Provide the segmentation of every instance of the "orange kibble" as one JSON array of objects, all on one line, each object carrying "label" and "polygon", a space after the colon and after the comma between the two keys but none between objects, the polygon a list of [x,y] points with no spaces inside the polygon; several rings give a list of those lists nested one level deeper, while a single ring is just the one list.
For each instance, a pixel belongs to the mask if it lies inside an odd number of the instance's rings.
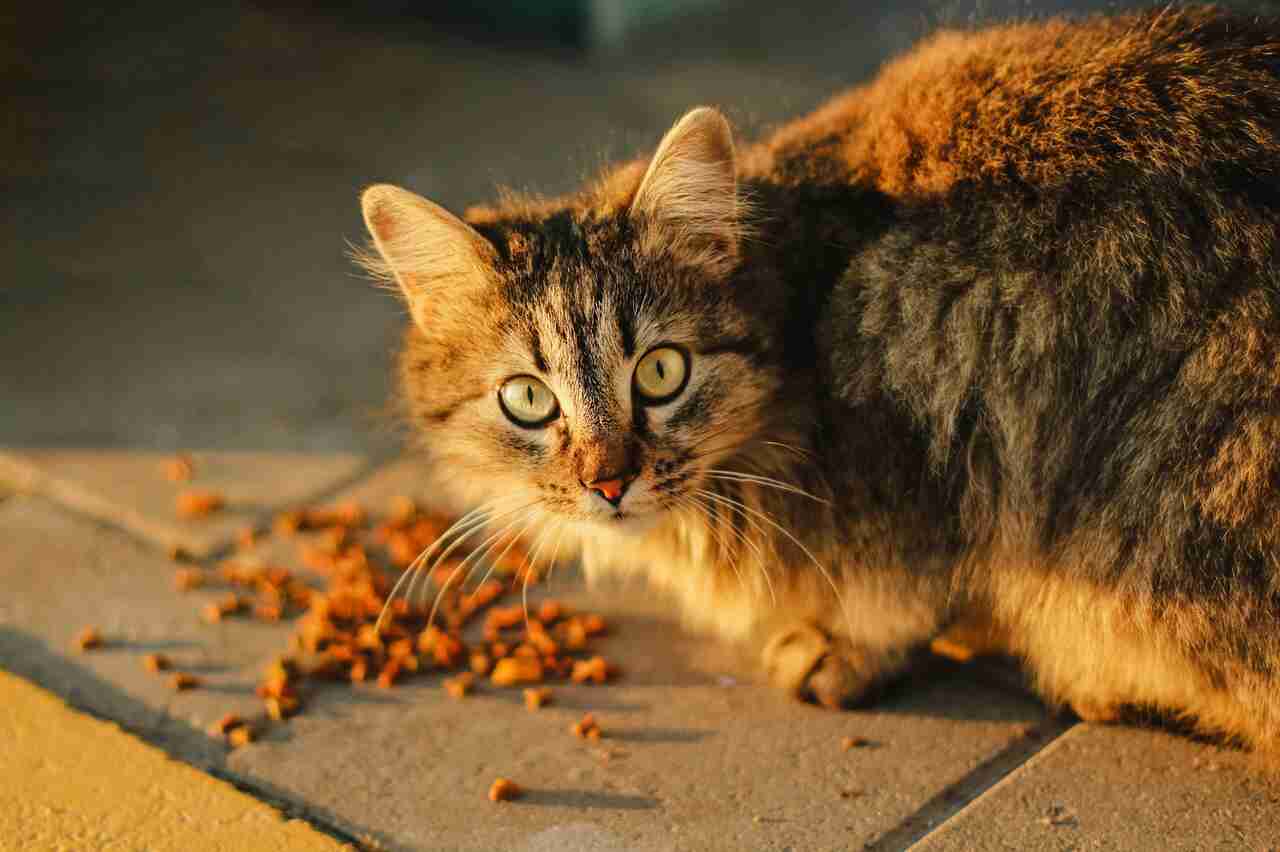
[{"label": "orange kibble", "polygon": [[171,669],[171,661],[165,655],[158,653],[152,653],[144,657],[143,664],[147,671],[155,673]]},{"label": "orange kibble", "polygon": [[511,656],[516,657],[525,657],[541,659],[543,655],[538,648],[531,644],[526,642],[518,645],[513,651]]},{"label": "orange kibble", "polygon": [[474,675],[469,672],[464,672],[454,677],[445,679],[442,684],[446,692],[452,697],[456,699],[462,699],[472,691],[474,684]]},{"label": "orange kibble", "polygon": [[558,645],[550,636],[541,622],[532,621],[526,634],[528,643],[537,649],[539,653],[545,656],[555,656],[559,651]]},{"label": "orange kibble", "polygon": [[537,618],[545,625],[549,624],[559,619],[565,615],[565,608],[559,601],[553,600],[546,600],[538,607]]},{"label": "orange kibble", "polygon": [[381,650],[383,647],[382,639],[375,624],[364,624],[359,627],[356,634],[355,642],[358,647],[370,650]]},{"label": "orange kibble", "polygon": [[252,728],[246,724],[237,727],[231,730],[227,736],[228,741],[232,748],[239,748],[251,743],[254,739],[254,734]]},{"label": "orange kibble", "polygon": [[103,639],[99,630],[95,627],[90,626],[84,628],[76,637],[74,641],[75,646],[79,651],[83,652],[99,648],[103,645]]},{"label": "orange kibble", "polygon": [[538,688],[527,688],[523,690],[523,697],[526,708],[531,711],[535,711],[551,702],[552,694],[550,689],[546,687],[540,687]]},{"label": "orange kibble", "polygon": [[556,632],[566,650],[582,650],[587,646],[588,636],[581,618],[571,617],[557,625]]},{"label": "orange kibble", "polygon": [[174,583],[177,590],[185,592],[200,587],[204,584],[204,575],[202,571],[198,569],[183,568],[176,571],[174,575]]},{"label": "orange kibble", "polygon": [[176,691],[184,691],[194,689],[202,685],[201,679],[191,674],[185,673],[176,673],[169,679],[169,685]]},{"label": "orange kibble", "polygon": [[260,603],[255,606],[254,611],[255,617],[261,620],[274,622],[280,620],[283,615],[282,607],[277,604],[265,603]]},{"label": "orange kibble", "polygon": [[296,697],[288,695],[267,697],[264,702],[267,714],[272,720],[282,721],[295,714],[301,705]]},{"label": "orange kibble", "polygon": [[511,653],[511,647],[509,643],[498,641],[490,643],[490,653],[495,658],[503,658],[507,656]]},{"label": "orange kibble", "polygon": [[379,688],[388,689],[392,687],[399,678],[402,666],[398,660],[390,660],[383,667],[379,673],[376,683]]},{"label": "orange kibble", "polygon": [[244,724],[243,720],[238,714],[232,713],[227,713],[207,728],[208,735],[218,737],[224,737],[233,729]]},{"label": "orange kibble", "polygon": [[353,682],[362,682],[366,680],[368,675],[368,662],[363,658],[357,658],[353,663],[349,673],[350,680]]},{"label": "orange kibble", "polygon": [[197,518],[206,516],[222,509],[225,505],[225,499],[220,493],[209,491],[184,491],[176,497],[176,510],[179,515],[186,518]]},{"label": "orange kibble", "polygon": [[408,638],[403,638],[392,642],[387,645],[387,655],[393,659],[409,657],[414,654],[414,648],[412,640]]},{"label": "orange kibble", "polygon": [[595,614],[588,614],[583,619],[583,626],[586,633],[589,637],[601,635],[607,632],[607,625],[603,617]]},{"label": "orange kibble", "polygon": [[290,536],[295,534],[303,528],[304,520],[303,512],[298,511],[288,511],[276,515],[272,523],[273,530],[276,534]]},{"label": "orange kibble", "polygon": [[871,744],[867,738],[859,736],[850,737],[846,736],[841,739],[841,747],[843,751],[848,751],[852,749],[865,747]]},{"label": "orange kibble", "polygon": [[496,607],[488,611],[485,622],[486,628],[501,629],[513,628],[525,622],[525,611],[523,606],[517,604],[506,607]]},{"label": "orange kibble", "polygon": [[616,670],[606,662],[603,657],[596,656],[586,660],[574,662],[570,677],[574,683],[584,683],[590,681],[596,683],[605,683],[616,674]]},{"label": "orange kibble", "polygon": [[536,657],[520,657],[512,656],[498,660],[490,676],[493,683],[500,686],[508,686],[523,683],[535,683],[543,681],[543,666],[541,660]]},{"label": "orange kibble", "polygon": [[498,778],[493,783],[490,788],[488,795],[490,800],[494,802],[510,801],[519,797],[523,791],[516,783],[504,778]]},{"label": "orange kibble", "polygon": [[238,549],[245,550],[254,548],[258,542],[259,534],[252,526],[242,528],[237,532],[236,539],[236,545]]},{"label": "orange kibble", "polygon": [[201,618],[209,623],[215,623],[220,622],[223,618],[224,613],[222,608],[216,603],[210,603],[201,608]]},{"label": "orange kibble", "polygon": [[593,714],[588,713],[583,716],[581,720],[573,725],[570,730],[576,737],[594,740],[598,740],[602,734],[599,726],[595,719]]},{"label": "orange kibble", "polygon": [[170,481],[177,482],[189,481],[194,476],[194,462],[189,455],[182,453],[174,456],[164,462],[163,469],[165,475]]},{"label": "orange kibble", "polygon": [[469,666],[472,672],[481,676],[487,675],[491,670],[493,666],[493,659],[483,651],[477,650],[471,653],[469,660]]}]

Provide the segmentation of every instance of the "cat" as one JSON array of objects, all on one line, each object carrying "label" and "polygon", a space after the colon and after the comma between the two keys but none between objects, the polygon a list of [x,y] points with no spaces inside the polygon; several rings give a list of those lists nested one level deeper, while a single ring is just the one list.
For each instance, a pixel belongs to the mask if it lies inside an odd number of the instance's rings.
[{"label": "cat", "polygon": [[532,553],[570,544],[589,574],[637,573],[676,597],[692,624],[759,648],[764,669],[781,688],[829,707],[860,706],[913,662],[920,648],[949,628],[982,636],[987,647],[1018,658],[1045,701],[1102,722],[1131,707],[1154,709],[1263,752],[1280,744],[1280,23],[1203,7],[938,31],[871,80],[750,145],[739,145],[721,112],[702,106],[681,117],[650,156],[617,165],[566,198],[507,195],[460,217],[404,189],[376,184],[361,196],[372,245],[362,262],[401,291],[411,316],[398,366],[405,413],[453,487],[480,508],[468,517],[514,533],[540,529]]}]

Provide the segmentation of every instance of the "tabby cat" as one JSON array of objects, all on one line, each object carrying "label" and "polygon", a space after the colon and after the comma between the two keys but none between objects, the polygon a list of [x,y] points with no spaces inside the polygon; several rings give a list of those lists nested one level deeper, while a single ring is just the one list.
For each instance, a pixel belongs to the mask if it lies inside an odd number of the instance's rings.
[{"label": "tabby cat", "polygon": [[555,200],[513,195],[459,217],[403,188],[374,185],[362,197],[373,248],[363,260],[402,291],[412,318],[399,364],[406,413],[454,486],[479,507],[458,530],[538,531],[533,558],[576,552],[589,572],[638,572],[676,596],[693,623],[760,647],[764,668],[780,686],[827,706],[855,706],[910,663],[917,649],[950,627],[983,632],[993,647],[1021,659],[1041,695],[1090,719],[1111,719],[1124,707],[1154,708],[1260,749],[1280,743],[1280,24],[1202,7],[937,33],[865,84],[753,144],[739,146],[720,112],[698,107],[677,122],[650,157],[612,167],[580,192]]}]

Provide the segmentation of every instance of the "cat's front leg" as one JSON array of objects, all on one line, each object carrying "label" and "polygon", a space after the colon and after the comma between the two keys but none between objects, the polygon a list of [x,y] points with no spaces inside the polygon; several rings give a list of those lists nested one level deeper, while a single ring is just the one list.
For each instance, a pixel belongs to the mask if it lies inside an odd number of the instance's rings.
[{"label": "cat's front leg", "polygon": [[763,649],[762,664],[772,683],[799,698],[832,709],[848,709],[872,703],[885,685],[906,668],[913,657],[914,646],[877,648],[839,636],[831,636],[812,624],[796,623],[775,631]]}]

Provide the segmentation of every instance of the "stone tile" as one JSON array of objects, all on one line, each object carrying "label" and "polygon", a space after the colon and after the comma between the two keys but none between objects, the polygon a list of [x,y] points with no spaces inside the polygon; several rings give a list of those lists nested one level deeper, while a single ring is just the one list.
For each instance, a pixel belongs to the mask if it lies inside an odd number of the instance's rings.
[{"label": "stone tile", "polygon": [[[199,606],[224,592],[212,589],[182,594],[173,587],[174,565],[148,547],[119,532],[65,512],[39,497],[17,496],[0,504],[0,584],[6,591],[0,602],[0,667],[33,680],[81,708],[113,720],[184,759],[215,769],[224,765],[225,748],[204,734],[204,727],[226,712],[255,713],[261,707],[253,692],[262,664],[284,648],[288,629],[243,621],[209,625],[199,619]],[[151,651],[169,655],[177,669],[196,674],[207,682],[206,688],[178,693],[168,686],[168,676],[146,672],[141,661]],[[107,640],[103,649],[80,654],[71,648],[76,633],[89,624],[97,627]]]},{"label": "stone tile", "polygon": [[111,724],[74,712],[51,694],[0,671],[0,737],[6,744],[0,752],[0,844],[25,850],[81,848],[147,849],[153,852],[229,852],[251,848],[265,852],[296,852],[349,849],[299,820],[286,821],[279,812],[230,785],[170,759]]},{"label": "stone tile", "polygon": [[[38,493],[82,512],[122,526],[166,549],[178,545],[201,557],[230,541],[237,530],[266,518],[274,511],[322,495],[360,475],[372,462],[355,454],[300,454],[248,452],[192,452],[195,475],[189,482],[175,483],[166,477],[163,464],[174,456],[165,453],[94,450],[37,450],[0,452],[0,482],[23,491]],[[175,503],[178,494],[187,489],[215,491],[226,497],[226,509],[204,518],[189,520],[178,516]]]},{"label": "stone tile", "polygon": [[1065,734],[915,847],[921,850],[998,850],[1135,849],[1192,850],[1224,849],[1280,850],[1280,781],[1263,774],[1256,759],[1245,753],[1158,730],[1081,724]]},{"label": "stone tile", "polygon": [[[262,741],[230,753],[203,733],[204,726],[227,710],[256,711],[251,689],[263,664],[288,646],[289,627],[234,620],[215,626],[202,624],[195,611],[214,591],[180,595],[171,586],[172,565],[127,536],[66,514],[39,498],[18,496],[0,505],[0,580],[8,591],[0,608],[0,663],[189,760],[233,777],[242,786],[297,807],[324,825],[393,849],[724,848],[849,848],[892,835],[923,806],[947,795],[993,761],[1022,747],[1025,726],[1044,718],[1038,703],[976,681],[963,669],[942,667],[899,691],[872,711],[837,715],[799,704],[752,682],[750,671],[726,648],[679,632],[665,603],[640,590],[582,589],[567,569],[531,599],[547,593],[605,616],[613,629],[600,648],[626,675],[610,686],[555,686],[556,704],[537,713],[525,711],[517,691],[483,687],[465,702],[447,698],[433,674],[392,690],[330,686],[313,693],[302,716],[268,730]],[[349,491],[374,508],[398,493],[429,497],[430,488],[411,460],[385,468]],[[207,688],[177,695],[140,665],[142,653],[159,648],[207,678]],[[98,624],[112,645],[102,651],[78,655],[67,650],[73,634],[85,623]],[[530,791],[521,801],[495,806],[485,794],[497,776],[511,777]],[[598,745],[573,738],[567,728],[584,712],[596,712],[607,734]],[[841,736],[868,737],[873,746],[843,752]],[[283,560],[286,545],[276,543],[262,552]]]}]

